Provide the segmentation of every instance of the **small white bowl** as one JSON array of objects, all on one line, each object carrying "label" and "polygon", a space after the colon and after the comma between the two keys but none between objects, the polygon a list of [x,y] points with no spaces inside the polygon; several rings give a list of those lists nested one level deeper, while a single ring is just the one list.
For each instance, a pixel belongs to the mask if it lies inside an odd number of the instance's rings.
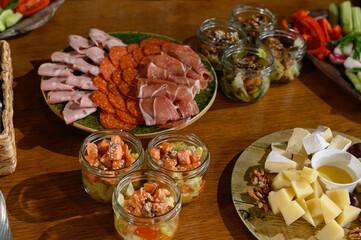
[{"label": "small white bowl", "polygon": [[319,167],[327,165],[338,167],[346,171],[351,177],[353,181],[352,183],[344,184],[336,183],[328,180],[319,175],[320,180],[322,187],[323,187],[329,190],[334,189],[348,189],[349,192],[353,192],[357,184],[361,179],[361,163],[356,157],[349,153],[342,150],[336,149],[326,149],[318,152],[314,154],[311,161],[311,165],[313,169],[317,170]]}]

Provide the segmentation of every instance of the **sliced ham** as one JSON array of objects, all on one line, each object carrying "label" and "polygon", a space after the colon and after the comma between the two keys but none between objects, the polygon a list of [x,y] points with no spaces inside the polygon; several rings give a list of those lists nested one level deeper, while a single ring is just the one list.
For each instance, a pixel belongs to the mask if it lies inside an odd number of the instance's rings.
[{"label": "sliced ham", "polygon": [[91,98],[91,94],[93,93],[89,93],[85,95],[80,99],[79,103],[81,108],[97,107],[97,106],[93,101]]},{"label": "sliced ham", "polygon": [[199,109],[197,104],[195,100],[190,100],[192,101],[178,101],[174,104],[178,107],[178,111],[181,117],[184,118],[190,117],[199,113]]},{"label": "sliced ham", "polygon": [[161,125],[165,124],[170,121],[178,120],[179,119],[179,115],[175,106],[171,101],[169,98],[162,96],[160,97],[152,98],[140,99],[139,106],[145,121],[146,125],[150,126],[153,125]]},{"label": "sliced ham", "polygon": [[89,30],[89,35],[93,42],[98,46],[102,48],[105,48],[109,50],[113,47],[116,46],[127,46],[127,45],[123,43],[120,39],[113,37],[103,31],[93,28]]},{"label": "sliced ham", "polygon": [[77,35],[69,35],[67,39],[69,44],[73,49],[79,53],[83,53],[84,50],[89,48],[95,45],[94,42],[81,36]]},{"label": "sliced ham", "polygon": [[79,71],[84,73],[93,75],[94,76],[98,75],[100,72],[100,71],[99,67],[89,63],[84,60],[85,59],[78,58],[73,65],[73,68]]},{"label": "sliced ham", "polygon": [[45,63],[41,65],[40,66],[38,70],[38,74],[42,76],[64,77],[70,76],[73,70],[68,66],[70,65],[55,63]]},{"label": "sliced ham", "polygon": [[85,117],[97,111],[97,107],[82,108],[79,103],[73,101],[69,101],[65,106],[63,112],[63,116],[66,123],[67,124],[69,124],[75,121]]},{"label": "sliced ham", "polygon": [[41,83],[41,90],[44,91],[56,91],[67,90],[67,91],[75,89],[73,88],[75,87],[67,84],[65,84],[67,78],[62,78],[54,77],[47,80],[42,80]]},{"label": "sliced ham", "polygon": [[72,75],[67,77],[66,79],[66,83],[72,86],[76,87],[80,89],[87,90],[97,90],[97,89],[94,85],[92,80],[93,78],[93,76],[86,74],[78,76]]},{"label": "sliced ham", "polygon": [[74,90],[70,91],[50,91],[47,96],[48,100],[48,103],[51,104],[59,103],[69,101],[76,101],[82,98],[82,97],[88,93],[87,91],[81,91]]},{"label": "sliced ham", "polygon": [[84,58],[83,55],[76,55],[71,53],[59,52],[54,52],[51,56],[51,60],[55,62],[59,62],[68,64],[72,64],[71,65],[75,63],[76,59],[80,58]]},{"label": "sliced ham", "polygon": [[89,47],[91,48],[85,49],[83,50],[84,54],[96,64],[99,65],[101,61],[106,55],[105,51],[102,48],[94,46],[95,47]]}]

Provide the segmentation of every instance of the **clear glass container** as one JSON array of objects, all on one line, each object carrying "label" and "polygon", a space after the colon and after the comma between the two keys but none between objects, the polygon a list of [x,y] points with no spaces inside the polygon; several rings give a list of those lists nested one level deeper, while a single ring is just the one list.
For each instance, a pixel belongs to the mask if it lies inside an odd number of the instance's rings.
[{"label": "clear glass container", "polygon": [[275,27],[277,20],[277,16],[274,12],[267,8],[263,4],[255,3],[242,3],[233,7],[231,13],[230,19],[233,25],[239,28],[243,28],[247,34],[247,39],[248,43],[255,43],[260,32],[269,30]]},{"label": "clear glass container", "polygon": [[[152,169],[164,172],[171,176],[179,185],[181,190],[182,198],[182,203],[185,204],[189,203],[193,201],[200,195],[203,190],[205,186],[206,180],[206,173],[209,166],[210,160],[210,154],[207,146],[205,142],[198,136],[192,133],[184,131],[169,131],[158,135],[151,140],[148,145],[146,152],[146,161],[149,168]],[[174,143],[178,145],[186,145],[188,149],[192,149],[192,151],[198,151],[200,158],[200,164],[199,166],[189,170],[180,171],[174,170],[170,170],[160,165],[158,161],[152,157],[150,152],[152,148],[156,148],[160,146],[163,142]]]},{"label": "clear glass container", "polygon": [[[260,99],[265,95],[269,88],[270,82],[270,75],[274,67],[274,59],[269,49],[265,46],[247,45],[240,46],[233,46],[227,49],[222,57],[223,71],[223,75],[220,80],[221,89],[225,96],[234,101],[250,103],[258,101]],[[253,67],[255,66],[261,66],[259,67]]]},{"label": "clear glass container", "polygon": [[271,74],[271,83],[286,83],[291,81],[298,77],[300,73],[302,66],[302,60],[306,50],[306,43],[302,35],[295,31],[291,29],[283,28],[274,28],[274,29],[260,33],[259,38],[259,44],[263,44],[267,46],[270,50],[274,57],[274,64],[275,66],[273,71]]},{"label": "clear glass container", "polygon": [[[161,240],[159,239],[165,240],[172,239],[177,230],[179,221],[179,215],[181,208],[181,196],[178,184],[168,175],[158,171],[143,170],[130,173],[122,178],[114,190],[112,203],[114,214],[114,224],[117,231],[121,238],[125,240]],[[172,199],[171,202],[174,208],[162,215],[153,217],[144,217],[136,216],[130,213],[125,209],[127,204],[125,199],[131,197],[131,195],[145,184],[146,183],[152,182],[157,184],[159,188],[166,188],[170,193],[167,199]]]},{"label": "clear glass container", "polygon": [[[111,202],[113,192],[119,180],[126,174],[140,169],[144,159],[144,150],[141,141],[134,135],[128,132],[117,129],[108,129],[93,133],[86,137],[81,145],[79,153],[79,158],[81,166],[83,187],[88,194],[94,199],[101,202]],[[130,152],[137,160],[128,166],[119,169],[105,170],[90,163],[87,159],[87,143],[93,143],[98,144],[104,140],[109,142],[112,136],[120,136],[124,143],[128,145]]]},{"label": "clear glass container", "polygon": [[200,24],[197,32],[197,36],[199,44],[199,50],[211,63],[215,70],[220,71],[222,70],[221,58],[223,54],[225,49],[233,45],[241,44],[245,42],[247,37],[245,32],[242,28],[233,26],[229,19],[219,18],[212,18],[206,20]]}]

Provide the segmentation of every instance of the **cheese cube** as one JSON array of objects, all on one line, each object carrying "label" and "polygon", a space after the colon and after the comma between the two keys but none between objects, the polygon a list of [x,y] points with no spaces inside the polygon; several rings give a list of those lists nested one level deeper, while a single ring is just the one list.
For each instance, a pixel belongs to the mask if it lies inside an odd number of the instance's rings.
[{"label": "cheese cube", "polygon": [[351,140],[344,137],[340,135],[338,135],[334,138],[333,138],[329,146],[328,145],[328,149],[339,149],[345,151],[350,147],[352,142]]},{"label": "cheese cube", "polygon": [[306,196],[306,200],[309,200],[315,198],[320,198],[323,194],[324,193],[322,188],[318,180],[315,181],[310,184],[312,188],[315,191],[312,194],[307,197]]},{"label": "cheese cube", "polygon": [[361,211],[361,209],[350,205],[347,205],[342,212],[336,219],[336,220],[342,228],[343,227],[349,223],[355,220],[356,220],[359,215]]},{"label": "cheese cube", "polygon": [[286,170],[282,172],[284,173],[283,174],[291,181],[293,181],[301,179],[300,175],[301,171],[297,170]]},{"label": "cheese cube", "polygon": [[323,194],[320,199],[320,202],[323,215],[325,223],[327,224],[328,223],[339,215],[342,211],[326,194]]},{"label": "cheese cube", "polygon": [[276,192],[274,191],[270,191],[272,192],[269,192],[268,198],[268,202],[274,215],[279,214],[277,213],[281,213],[280,212],[278,205],[276,197],[275,199]]},{"label": "cheese cube", "polygon": [[284,172],[281,172],[275,176],[276,177],[272,179],[271,184],[272,189],[278,190],[279,189],[286,187],[291,187],[291,183],[288,179],[283,173]]},{"label": "cheese cube", "polygon": [[[308,209],[309,210],[312,217],[314,221],[316,226],[320,223],[323,222],[323,216],[320,202],[319,198],[315,198],[310,200],[305,201]],[[317,223],[316,221],[317,219]]]},{"label": "cheese cube", "polygon": [[271,151],[267,157],[265,164],[265,170],[268,172],[274,173],[278,173],[282,171],[291,169],[295,169],[297,163],[289,159],[274,151]]},{"label": "cheese cube", "polygon": [[344,231],[342,227],[334,220],[331,220],[327,225],[318,232],[315,236],[318,240],[338,240],[343,238],[344,236]]},{"label": "cheese cube", "polygon": [[303,218],[307,221],[312,225],[315,227],[316,226],[310,212],[307,207],[306,203],[304,199],[298,199],[296,200],[297,202],[302,208],[305,212],[305,214],[301,217]]},{"label": "cheese cube", "polygon": [[329,145],[329,143],[317,133],[313,133],[304,137],[302,140],[303,141],[303,145],[308,155],[309,155],[324,149]]},{"label": "cheese cube", "polygon": [[292,189],[290,188],[282,188],[276,192],[274,197],[276,201],[277,202],[279,207],[283,205],[285,205],[292,201],[292,200],[295,195],[293,191],[289,189]]},{"label": "cheese cube", "polygon": [[303,147],[303,144],[302,139],[306,136],[310,134],[306,129],[300,128],[294,128],[293,133],[288,142],[287,149],[285,150],[294,154],[300,153]]},{"label": "cheese cube", "polygon": [[347,206],[350,205],[350,200],[349,193],[347,189],[339,189],[335,190],[332,190],[326,191],[326,195],[342,210]]},{"label": "cheese cube", "polygon": [[293,154],[292,159],[294,161],[297,163],[296,169],[301,170],[306,166],[310,166],[311,164],[311,162],[307,155],[307,153],[303,154],[305,155],[301,154]]},{"label": "cheese cube", "polygon": [[305,214],[305,212],[299,204],[295,201],[292,201],[284,205],[279,205],[280,209],[281,212],[287,225],[289,225],[298,219]]},{"label": "cheese cube", "polygon": [[286,145],[284,143],[276,142],[275,143],[271,143],[271,149],[276,152],[287,158],[291,159],[292,155],[292,153],[285,150],[286,149]]},{"label": "cheese cube", "polygon": [[299,199],[303,199],[305,198],[314,192],[314,191],[310,185],[307,181],[303,179],[298,179],[300,180],[292,181],[291,182],[292,187],[296,194],[298,200]]},{"label": "cheese cube", "polygon": [[323,126],[318,126],[314,133],[317,133],[322,137],[329,143],[330,143],[333,137],[331,129],[327,127]]},{"label": "cheese cube", "polygon": [[313,168],[304,167],[300,175],[301,177],[305,179],[310,183],[314,182],[317,178],[318,174],[317,170],[311,169]]}]

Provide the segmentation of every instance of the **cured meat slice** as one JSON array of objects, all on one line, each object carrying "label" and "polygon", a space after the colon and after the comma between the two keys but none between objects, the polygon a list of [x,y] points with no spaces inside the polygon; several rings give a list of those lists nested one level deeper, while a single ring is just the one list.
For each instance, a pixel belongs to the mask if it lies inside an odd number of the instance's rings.
[{"label": "cured meat slice", "polygon": [[140,45],[137,43],[131,43],[133,44],[129,44],[127,47],[127,49],[129,53],[133,53],[136,49],[140,48]]},{"label": "cured meat slice", "polygon": [[127,48],[123,46],[117,46],[110,49],[109,54],[110,59],[114,66],[118,66],[119,64],[120,58],[125,55],[128,54]]},{"label": "cured meat slice", "polygon": [[154,54],[159,54],[161,53],[161,49],[160,45],[152,44],[148,44],[143,47],[143,53],[145,56],[156,55]]},{"label": "cured meat slice", "polygon": [[69,101],[65,106],[63,112],[64,119],[67,125],[75,121],[85,117],[97,111],[97,107],[93,107],[85,108],[80,107],[80,104],[73,101]]},{"label": "cured meat slice", "polygon": [[98,90],[99,91],[94,91],[92,95],[92,99],[95,104],[99,107],[105,111],[109,112],[110,113],[115,114],[115,109],[111,104],[108,99],[107,95],[105,93],[101,92]]},{"label": "cured meat slice", "polygon": [[139,118],[143,118],[142,115],[141,111],[139,107],[139,100],[136,100],[128,98],[126,100],[126,106],[130,113],[136,117]]},{"label": "cured meat slice", "polygon": [[55,62],[59,62],[68,64],[72,64],[71,65],[75,63],[76,59],[81,58],[83,58],[81,54],[77,55],[69,53],[61,52],[57,51],[59,52],[54,52],[51,56],[51,60]]},{"label": "cured meat slice", "polygon": [[132,53],[132,55],[135,61],[139,64],[144,57],[144,55],[142,49],[143,48],[139,48],[135,49]]},{"label": "cured meat slice", "polygon": [[87,94],[81,98],[79,103],[81,108],[97,107],[97,105],[92,101],[91,96],[92,93],[89,93]]},{"label": "cured meat slice", "polygon": [[125,123],[118,118],[116,114],[112,114],[102,110],[100,114],[100,121],[102,125],[106,128],[114,128],[126,130],[128,131],[136,127],[136,125],[128,124]]},{"label": "cured meat slice", "polygon": [[116,68],[112,63],[108,57],[106,57],[101,61],[100,66],[100,71],[106,80],[110,80],[113,72],[117,69]]},{"label": "cured meat slice", "polygon": [[76,51],[80,53],[83,53],[83,50],[86,49],[87,49],[95,45],[94,42],[93,42],[90,40],[78,35],[69,35],[67,39],[70,46]]},{"label": "cured meat slice", "polygon": [[119,91],[118,90],[117,86],[113,81],[109,80],[108,83],[108,88],[109,92],[115,95],[121,95]]},{"label": "cured meat slice", "polygon": [[123,111],[127,111],[127,109],[125,97],[119,94],[117,95],[110,93],[108,95],[108,99],[111,104],[117,109]]},{"label": "cured meat slice", "polygon": [[93,41],[94,41],[97,46],[108,49],[109,51],[112,47],[119,46],[128,46],[119,39],[114,37],[98,29],[93,28],[89,30],[89,35],[92,40]]},{"label": "cured meat slice", "polygon": [[62,78],[54,77],[47,80],[42,80],[41,83],[41,90],[44,91],[51,91],[72,90],[74,89],[74,87],[65,83],[65,80],[66,82],[67,78]]},{"label": "cured meat slice", "polygon": [[112,73],[112,77],[111,78],[113,82],[117,85],[119,85],[121,83],[122,79],[122,72],[118,69],[117,69]]},{"label": "cured meat slice", "polygon": [[59,103],[69,101],[76,101],[80,99],[89,92],[85,91],[81,91],[74,90],[70,91],[50,91],[47,95],[48,103],[51,104]]},{"label": "cured meat slice", "polygon": [[128,124],[132,124],[137,125],[138,123],[138,121],[136,117],[132,115],[129,111],[126,111],[116,110],[116,113],[119,119],[124,122]]},{"label": "cured meat slice", "polygon": [[73,70],[69,67],[69,65],[54,63],[45,63],[41,65],[40,66],[38,70],[38,74],[42,76],[65,77],[66,77],[70,76]]},{"label": "cured meat slice", "polygon": [[178,59],[174,58],[163,52],[161,54],[152,56],[149,56],[149,58],[155,65],[159,67],[167,70],[171,74],[179,76],[186,76],[186,74],[188,70],[185,65],[182,64]]},{"label": "cured meat slice", "polygon": [[133,68],[137,67],[138,64],[137,63],[134,59],[132,55],[133,54],[127,54],[123,56],[122,56],[119,62],[119,67],[120,65],[121,70],[123,70],[127,68]]},{"label": "cured meat slice", "polygon": [[93,80],[93,83],[96,88],[100,91],[106,94],[109,92],[108,87],[108,81],[105,80],[101,75],[102,74],[98,74]]},{"label": "cured meat slice", "polygon": [[99,65],[101,61],[106,55],[105,51],[102,48],[94,46],[87,49],[84,49],[82,52],[90,59],[96,64]]},{"label": "cured meat slice", "polygon": [[192,101],[178,101],[174,104],[178,107],[178,112],[179,112],[181,117],[184,118],[190,117],[199,113],[199,109],[197,104],[195,100],[190,100]]},{"label": "cured meat slice", "polygon": [[97,90],[97,87],[95,87],[92,80],[94,78],[90,75],[85,74],[83,75],[78,76],[72,75],[67,77],[66,79],[66,83],[72,86],[76,87],[80,89],[87,90]]},{"label": "cured meat slice", "polygon": [[175,106],[170,100],[169,98],[162,96],[160,97],[152,98],[140,99],[140,103],[139,105],[145,121],[146,125],[150,126],[151,125],[161,125],[165,124],[169,121],[177,120],[180,118]]},{"label": "cured meat slice", "polygon": [[122,81],[118,87],[119,92],[125,96],[135,99],[139,98],[138,97],[138,91],[137,87],[131,86],[133,85],[129,85],[124,81]]},{"label": "cured meat slice", "polygon": [[167,96],[168,94],[168,84],[164,83],[155,83],[151,84],[148,80],[149,79],[139,79],[139,83],[138,88],[139,92],[138,93],[138,98],[153,98],[161,96]]},{"label": "cured meat slice", "polygon": [[130,85],[135,85],[136,87],[137,81],[134,81],[139,72],[137,69],[131,68],[126,68],[122,73],[122,79],[127,83]]},{"label": "cured meat slice", "polygon": [[98,66],[91,64],[90,64],[83,59],[79,58],[78,57],[75,61],[74,65],[73,63],[73,68],[79,71],[84,73],[93,75],[94,76],[98,75],[100,71]]},{"label": "cured meat slice", "polygon": [[146,45],[152,44],[161,45],[164,43],[168,42],[170,41],[164,38],[152,37],[150,38],[148,38],[141,41],[139,45],[142,47]]}]

